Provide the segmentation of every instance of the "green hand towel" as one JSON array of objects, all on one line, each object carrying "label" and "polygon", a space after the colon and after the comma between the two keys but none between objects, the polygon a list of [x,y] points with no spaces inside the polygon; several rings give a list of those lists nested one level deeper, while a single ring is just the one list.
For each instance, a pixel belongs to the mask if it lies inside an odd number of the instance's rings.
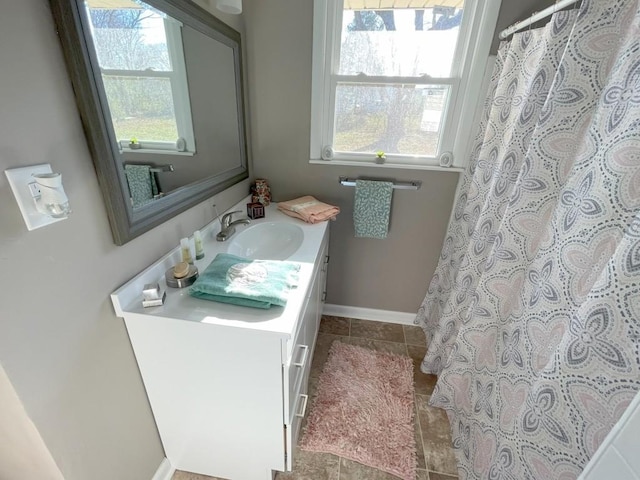
[{"label": "green hand towel", "polygon": [[203,299],[243,306],[266,309],[272,306],[282,306],[286,305],[289,293],[298,283],[299,264],[293,262],[261,260],[253,260],[224,253],[219,253],[189,289],[190,296]]},{"label": "green hand towel", "polygon": [[380,239],[386,238],[388,230],[390,209],[393,189],[393,183],[380,181],[356,180],[355,200],[353,217],[354,217],[355,236]]}]

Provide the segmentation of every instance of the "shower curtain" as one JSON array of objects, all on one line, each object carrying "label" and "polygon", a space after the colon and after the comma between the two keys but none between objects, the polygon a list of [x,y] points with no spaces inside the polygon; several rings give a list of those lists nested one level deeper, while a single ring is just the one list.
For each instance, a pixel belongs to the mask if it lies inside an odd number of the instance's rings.
[{"label": "shower curtain", "polygon": [[448,411],[461,479],[575,479],[640,388],[640,0],[583,0],[579,10],[557,12],[545,27],[516,34],[500,46],[481,125],[468,168],[463,177],[439,263],[415,322],[427,333],[428,349],[421,370],[439,375],[430,403]]}]

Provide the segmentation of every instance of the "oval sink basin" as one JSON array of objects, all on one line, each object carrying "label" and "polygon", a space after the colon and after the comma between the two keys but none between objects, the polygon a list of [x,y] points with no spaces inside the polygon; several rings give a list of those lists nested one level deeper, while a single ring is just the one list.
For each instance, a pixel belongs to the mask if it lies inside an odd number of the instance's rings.
[{"label": "oval sink basin", "polygon": [[292,223],[278,222],[267,222],[251,226],[232,237],[227,252],[231,254],[252,259],[273,260],[283,260],[288,258],[296,252],[302,243],[304,235],[301,227]]}]

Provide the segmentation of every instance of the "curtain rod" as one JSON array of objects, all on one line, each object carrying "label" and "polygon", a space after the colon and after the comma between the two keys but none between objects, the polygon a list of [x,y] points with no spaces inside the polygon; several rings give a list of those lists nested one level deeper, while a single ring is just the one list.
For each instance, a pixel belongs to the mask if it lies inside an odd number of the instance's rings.
[{"label": "curtain rod", "polygon": [[539,12],[535,12],[527,19],[517,22],[506,29],[500,32],[499,37],[501,39],[505,39],[514,33],[527,27],[532,24],[549,16],[562,9],[574,4],[580,0],[559,0],[553,5]]}]

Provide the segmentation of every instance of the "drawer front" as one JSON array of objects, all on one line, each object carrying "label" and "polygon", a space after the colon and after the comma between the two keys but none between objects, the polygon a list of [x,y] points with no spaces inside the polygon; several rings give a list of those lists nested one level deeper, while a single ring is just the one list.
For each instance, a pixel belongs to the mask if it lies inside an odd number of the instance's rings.
[{"label": "drawer front", "polygon": [[314,322],[310,322],[311,318],[307,318],[311,313],[307,308],[303,320],[294,344],[293,351],[288,363],[285,367],[285,379],[284,390],[285,394],[284,405],[284,422],[287,423],[291,422],[295,409],[295,405],[298,401],[297,396],[301,390],[303,382],[304,373],[310,369],[313,346],[312,339],[314,338],[309,336],[308,327]]},{"label": "drawer front", "polygon": [[287,426],[286,451],[289,452],[287,456],[286,467],[288,471],[292,471],[293,457],[293,453],[294,449],[297,444],[302,428],[303,420],[311,405],[311,398],[308,391],[308,385],[310,373],[310,367],[304,373],[300,387],[300,391],[296,392],[296,396],[294,400],[294,410],[292,418],[290,422]]},{"label": "drawer front", "polygon": [[310,406],[310,399],[307,393],[306,380],[304,383],[304,392],[297,393],[295,404],[295,409],[292,420],[286,426],[286,451],[288,452],[286,464],[287,471],[291,471],[293,462],[293,449],[297,444],[300,433],[303,420],[307,410]]}]

